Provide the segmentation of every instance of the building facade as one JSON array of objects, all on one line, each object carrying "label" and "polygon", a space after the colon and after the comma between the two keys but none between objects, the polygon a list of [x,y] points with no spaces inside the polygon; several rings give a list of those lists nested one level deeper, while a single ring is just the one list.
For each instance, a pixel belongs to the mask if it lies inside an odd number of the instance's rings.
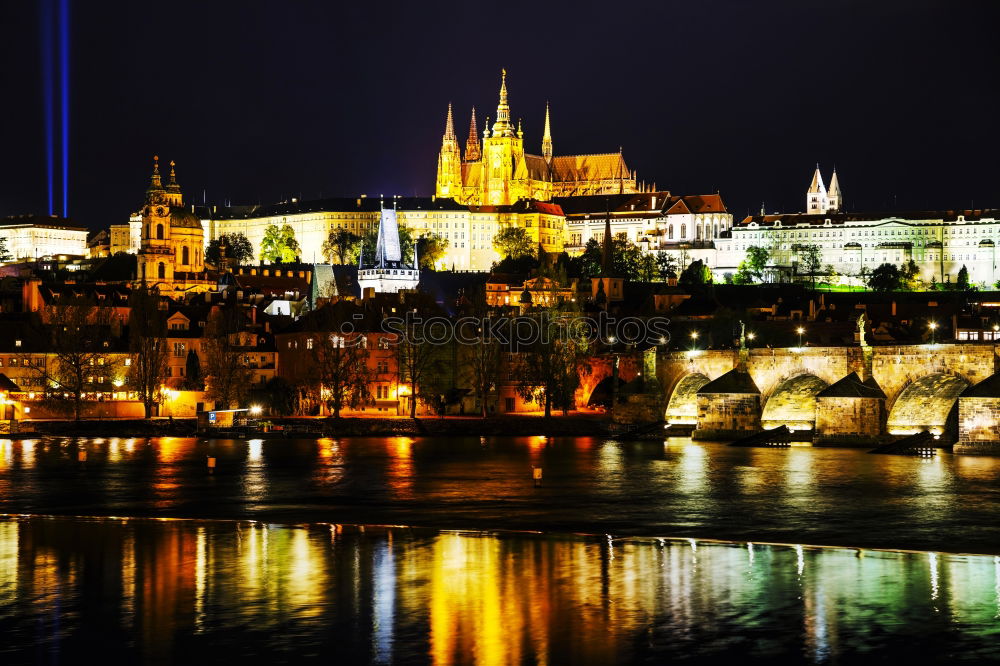
[{"label": "building facade", "polygon": [[29,260],[62,255],[88,256],[88,229],[70,224],[68,220],[52,216],[25,215],[0,219],[0,238],[5,238],[7,249],[13,260]]},{"label": "building facade", "polygon": [[452,108],[449,103],[442,145],[437,162],[436,196],[452,198],[463,204],[499,206],[509,205],[523,199],[547,201],[557,196],[573,196],[639,192],[635,174],[627,166],[620,150],[613,153],[554,156],[549,109],[547,107],[540,155],[526,152],[524,146],[524,132],[519,120],[516,127],[512,122],[504,69],[495,120],[491,128],[487,117],[480,144],[474,108],[463,157],[454,128]]}]

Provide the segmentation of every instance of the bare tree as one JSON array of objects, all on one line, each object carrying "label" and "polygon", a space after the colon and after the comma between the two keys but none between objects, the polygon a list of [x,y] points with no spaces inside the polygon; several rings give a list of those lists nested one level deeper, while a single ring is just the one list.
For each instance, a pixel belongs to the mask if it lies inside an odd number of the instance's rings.
[{"label": "bare tree", "polygon": [[238,312],[234,310],[225,310],[214,316],[209,320],[202,346],[205,363],[208,396],[224,409],[230,408],[247,397],[253,377],[253,372],[249,365],[246,351],[240,343],[240,333],[238,323]]},{"label": "bare tree", "polygon": [[409,384],[411,395],[409,407],[410,417],[416,418],[417,399],[429,403],[433,398],[429,391],[435,384],[430,377],[440,365],[440,361],[437,346],[425,340],[420,325],[409,323],[402,334],[398,336],[396,348],[398,379],[401,384]]},{"label": "bare tree", "polygon": [[57,402],[67,398],[71,401],[74,419],[80,420],[84,398],[87,393],[99,394],[112,391],[115,374],[119,371],[115,342],[118,336],[113,326],[113,310],[109,307],[98,307],[93,300],[83,297],[76,297],[47,307],[45,314],[46,324],[39,324],[37,334],[48,343],[47,362],[32,364],[29,355],[22,358],[22,364],[30,368],[45,386],[46,397]]},{"label": "bare tree", "polygon": [[484,290],[479,289],[470,295],[469,299],[471,319],[459,320],[460,334],[462,339],[468,343],[460,346],[460,366],[464,375],[463,379],[471,385],[480,407],[480,416],[486,418],[488,410],[487,408],[490,395],[497,387],[501,369],[501,347],[498,341],[491,335],[488,316],[489,311]]},{"label": "bare tree", "polygon": [[580,384],[580,376],[590,373],[590,367],[586,360],[589,347],[587,333],[578,314],[574,312],[561,312],[555,306],[532,314],[538,325],[538,335],[517,352],[514,369],[519,379],[516,390],[524,400],[537,402],[543,405],[545,417],[549,417],[553,408],[561,409],[564,414],[575,406],[575,393]]},{"label": "bare tree", "polygon": [[311,383],[335,418],[340,418],[341,411],[346,408],[355,409],[371,402],[370,384],[372,375],[368,367],[369,352],[367,346],[367,340],[363,334],[357,332],[342,334],[323,334],[313,342],[311,353],[312,366]]},{"label": "bare tree", "polygon": [[136,392],[144,407],[145,418],[149,419],[152,415],[153,407],[160,402],[160,387],[164,377],[167,360],[166,323],[165,311],[160,309],[160,297],[157,290],[143,284],[134,286],[130,299],[129,334],[129,357],[128,382],[130,390]]}]

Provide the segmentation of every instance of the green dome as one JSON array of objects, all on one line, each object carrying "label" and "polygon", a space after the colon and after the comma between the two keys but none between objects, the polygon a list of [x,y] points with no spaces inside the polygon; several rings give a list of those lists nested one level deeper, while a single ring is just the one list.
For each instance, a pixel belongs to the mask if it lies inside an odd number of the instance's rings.
[{"label": "green dome", "polygon": [[195,214],[184,208],[171,207],[170,222],[172,228],[192,228],[203,229],[201,221]]}]

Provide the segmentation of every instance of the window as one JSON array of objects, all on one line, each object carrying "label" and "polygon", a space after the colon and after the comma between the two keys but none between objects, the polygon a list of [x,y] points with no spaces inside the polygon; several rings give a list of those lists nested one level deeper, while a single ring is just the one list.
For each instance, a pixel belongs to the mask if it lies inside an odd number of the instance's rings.
[{"label": "window", "polygon": [[189,259],[190,252],[188,247],[184,246],[182,249],[182,264],[187,266],[190,262]]},{"label": "window", "polygon": [[126,358],[124,361],[124,365],[127,367],[131,366],[131,363],[132,359],[130,358]]},{"label": "window", "polygon": [[313,349],[314,342],[312,338],[310,338],[306,340],[306,349]]},{"label": "window", "polygon": [[163,238],[163,226],[162,224],[158,224],[156,230],[156,239],[158,240],[162,240]]},{"label": "window", "polygon": [[21,347],[22,345],[22,340],[18,339],[19,340],[15,340],[15,347]]},{"label": "window", "polygon": [[173,345],[173,355],[176,357],[182,357],[185,355],[186,349],[185,343],[175,342]]}]

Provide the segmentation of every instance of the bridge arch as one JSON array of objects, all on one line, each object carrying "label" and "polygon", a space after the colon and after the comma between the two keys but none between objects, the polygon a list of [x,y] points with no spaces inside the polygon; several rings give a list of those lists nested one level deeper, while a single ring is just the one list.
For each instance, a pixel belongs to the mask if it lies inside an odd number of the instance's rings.
[{"label": "bridge arch", "polygon": [[702,373],[696,372],[684,376],[676,385],[667,404],[664,420],[669,424],[697,424],[698,413],[697,408],[697,391],[710,382],[709,377]]},{"label": "bridge arch", "polygon": [[948,423],[957,419],[957,401],[960,394],[970,383],[959,375],[939,372],[921,377],[905,386],[896,398],[890,410],[886,427],[889,434],[906,435],[928,430],[936,434],[941,434],[952,424]]},{"label": "bridge arch", "polygon": [[816,417],[816,395],[830,384],[812,373],[803,373],[788,378],[778,384],[767,399],[762,411],[761,420],[762,427],[767,429],[785,425],[794,430],[810,430],[814,428]]}]

